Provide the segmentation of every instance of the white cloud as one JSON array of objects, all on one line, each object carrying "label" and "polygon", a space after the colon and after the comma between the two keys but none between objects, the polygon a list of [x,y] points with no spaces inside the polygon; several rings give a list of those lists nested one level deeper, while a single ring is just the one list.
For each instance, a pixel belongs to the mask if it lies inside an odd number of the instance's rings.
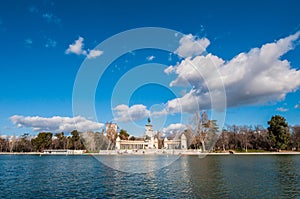
[{"label": "white cloud", "polygon": [[186,129],[186,125],[179,123],[174,123],[176,124],[171,124],[167,127],[162,129],[162,132],[165,133],[173,133],[180,132]]},{"label": "white cloud", "polygon": [[152,111],[150,116],[156,118],[157,118],[167,115],[169,113],[164,107],[162,110],[158,110]]},{"label": "white cloud", "polygon": [[217,81],[215,81],[216,75],[217,74],[212,71],[216,68],[214,67],[219,67],[224,64],[224,61],[216,56],[212,55],[213,54],[209,54],[205,56],[198,56],[193,59],[189,58],[187,58],[180,63],[175,66],[171,66],[166,69],[165,68],[165,73],[169,74],[173,72],[177,75],[176,79],[170,83],[170,86],[187,86],[191,85],[199,87],[203,85],[205,83],[203,78],[204,76],[206,81],[211,81],[208,83],[213,83]]},{"label": "white cloud", "polygon": [[32,43],[33,45],[33,40],[30,38],[26,38],[28,39],[25,39],[24,43],[26,47],[31,47]]},{"label": "white cloud", "polygon": [[59,24],[61,23],[61,19],[54,15],[55,14],[49,13],[44,13],[46,14],[42,14],[42,18],[46,20],[48,23],[52,23]]},{"label": "white cloud", "polygon": [[72,54],[83,55],[87,56],[88,59],[95,58],[102,55],[103,53],[103,51],[97,50],[84,50],[84,42],[83,44],[84,39],[83,37],[79,37],[74,43],[69,45],[69,48],[64,52],[67,54]]},{"label": "white cloud", "polygon": [[66,54],[70,54],[73,53],[79,55],[85,55],[87,54],[86,50],[83,50],[84,45],[83,43],[84,39],[83,37],[79,37],[74,43],[69,45],[69,47],[65,52]]},{"label": "white cloud", "polygon": [[296,104],[294,107],[295,109],[299,109],[300,108],[300,104]]},{"label": "white cloud", "polygon": [[52,48],[56,47],[57,43],[55,40],[48,38],[46,42],[45,47],[48,48],[52,47]]},{"label": "white cloud", "polygon": [[88,120],[83,117],[79,116],[71,118],[72,117],[66,117],[56,116],[48,118],[37,116],[26,116],[28,117],[17,115],[13,115],[15,116],[10,117],[11,122],[16,125],[19,128],[27,127],[25,128],[31,128],[35,131],[41,131],[62,132],[70,132],[75,129],[85,132],[86,131],[95,131],[101,129],[104,125],[101,123],[94,122],[90,120]]},{"label": "white cloud", "polygon": [[174,68],[173,66],[170,66],[168,67],[163,71],[167,74],[173,73],[175,69]]},{"label": "white cloud", "polygon": [[258,104],[263,104],[272,101],[278,101],[284,99],[287,93],[297,90],[300,85],[300,71],[292,68],[287,60],[280,60],[283,55],[294,48],[294,44],[300,36],[300,31],[294,34],[273,43],[268,43],[259,48],[253,48],[248,52],[239,54],[228,62],[212,54],[196,56],[195,58],[187,58],[176,65],[168,68],[164,72],[168,74],[172,72],[176,74],[177,78],[170,83],[170,86],[181,86],[190,88],[190,92],[186,92],[182,97],[167,101],[165,110],[172,113],[183,111],[191,112],[194,109],[192,107],[198,106],[205,109],[210,108],[211,100],[211,96],[218,96],[224,84],[226,90],[227,106],[231,107],[243,105]]},{"label": "white cloud", "polygon": [[193,34],[189,34],[184,36],[179,40],[180,46],[176,49],[175,53],[183,57],[193,57],[201,54],[207,50],[205,49],[209,46],[210,42],[207,38],[196,38],[198,37],[191,35]]},{"label": "white cloud", "polygon": [[152,56],[148,56],[146,59],[149,61],[151,61],[155,59],[155,56],[151,55]]},{"label": "white cloud", "polygon": [[282,112],[287,112],[289,109],[281,107],[280,107],[275,110]]},{"label": "white cloud", "polygon": [[[20,136],[18,135],[0,135],[0,138],[8,140],[16,140],[20,138]],[[33,136],[29,136],[32,137],[33,139]]]},{"label": "white cloud", "polygon": [[89,50],[89,52],[87,56],[87,58],[91,59],[89,58],[95,58],[102,55],[103,53],[103,51],[97,50]]},{"label": "white cloud", "polygon": [[130,107],[124,104],[123,104],[116,106],[113,110],[115,111],[116,115],[116,116],[115,120],[119,122],[126,122],[137,121],[149,116],[150,112],[151,111],[147,110],[147,107],[141,104],[134,105]]},{"label": "white cloud", "polygon": [[28,6],[28,10],[31,14],[35,14],[35,15],[40,17],[45,21],[48,23],[53,23],[57,25],[61,25],[61,18],[60,18],[54,14],[49,12],[43,13],[42,14],[42,10],[41,10],[34,5],[33,5],[29,7]]}]

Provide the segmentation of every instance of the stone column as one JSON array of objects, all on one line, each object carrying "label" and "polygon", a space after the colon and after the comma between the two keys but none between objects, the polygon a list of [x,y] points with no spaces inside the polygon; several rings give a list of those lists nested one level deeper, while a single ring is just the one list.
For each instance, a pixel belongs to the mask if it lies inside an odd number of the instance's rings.
[{"label": "stone column", "polygon": [[183,135],[182,133],[181,138],[181,149],[187,149],[187,139],[184,133]]},{"label": "stone column", "polygon": [[116,149],[119,150],[121,149],[121,140],[119,136],[118,136],[116,140]]}]

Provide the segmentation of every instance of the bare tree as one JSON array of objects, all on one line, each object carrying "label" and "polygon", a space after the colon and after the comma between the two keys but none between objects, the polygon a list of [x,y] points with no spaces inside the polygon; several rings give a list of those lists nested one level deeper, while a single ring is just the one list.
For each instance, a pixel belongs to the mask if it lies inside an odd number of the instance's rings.
[{"label": "bare tree", "polygon": [[13,152],[15,146],[16,140],[16,136],[11,136],[13,137],[8,138],[9,144],[9,151],[12,152]]},{"label": "bare tree", "polygon": [[198,147],[200,141],[202,147],[202,151],[205,151],[205,144],[204,142],[205,134],[202,129],[202,121],[199,113],[197,112],[191,117],[190,121],[190,125],[188,127],[189,132],[191,132],[194,137],[192,144],[193,144],[195,148],[199,148]]},{"label": "bare tree", "polygon": [[88,151],[96,151],[95,135],[94,132],[89,131],[91,132],[86,132],[81,134],[81,136],[83,140],[85,146]]},{"label": "bare tree", "polygon": [[244,149],[247,153],[248,152],[248,148],[249,144],[251,131],[249,126],[243,125],[245,126],[241,126],[240,129],[240,137],[241,145]]},{"label": "bare tree", "polygon": [[117,124],[113,123],[106,123],[106,136],[108,140],[108,143],[107,150],[114,149],[116,143],[117,135],[118,137],[117,130]]},{"label": "bare tree", "polygon": [[[218,131],[218,128],[215,120],[209,120],[206,112],[202,112],[201,117],[199,113],[195,113],[193,117],[191,119],[191,125],[188,126],[188,131],[192,132],[194,136],[194,140],[193,145],[194,143],[197,147],[198,146],[198,142],[200,142],[202,149],[203,152],[207,150],[208,149],[212,149],[212,148],[217,140],[217,136],[216,132]],[[208,145],[208,148],[205,146]]]},{"label": "bare tree", "polygon": [[220,148],[222,148],[222,151],[227,151],[225,150],[229,149],[229,137],[228,133],[229,134],[227,130],[223,130],[221,134],[217,143],[217,146]]},{"label": "bare tree", "polygon": [[295,126],[293,127],[292,128],[291,142],[292,148],[294,148],[295,150],[299,150],[300,146],[300,126]]}]

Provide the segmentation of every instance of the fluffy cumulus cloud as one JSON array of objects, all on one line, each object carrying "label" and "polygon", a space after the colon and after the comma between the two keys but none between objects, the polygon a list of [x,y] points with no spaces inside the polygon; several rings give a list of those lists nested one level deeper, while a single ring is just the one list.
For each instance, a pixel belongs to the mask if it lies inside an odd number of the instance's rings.
[{"label": "fluffy cumulus cloud", "polygon": [[84,45],[83,43],[84,39],[83,37],[79,37],[74,43],[69,45],[69,47],[65,52],[66,54],[70,54],[73,53],[79,55],[85,55],[87,54],[86,50],[83,50]]},{"label": "fluffy cumulus cloud", "polygon": [[299,109],[300,107],[300,103],[296,104],[295,104],[294,108],[297,109]]},{"label": "fluffy cumulus cloud", "polygon": [[95,58],[102,55],[103,53],[103,51],[97,50],[89,50],[89,52],[87,56],[87,58],[91,59],[89,58]]},{"label": "fluffy cumulus cloud", "polygon": [[70,44],[68,48],[65,52],[67,54],[71,54],[84,55],[88,57],[86,58],[95,58],[102,55],[103,53],[103,51],[97,50],[84,50],[84,42],[83,44],[84,39],[83,37],[79,37],[74,43]]},{"label": "fluffy cumulus cloud", "polygon": [[[177,78],[170,83],[170,86],[183,86],[185,87],[190,85],[195,86],[198,88],[203,86],[203,85],[207,83],[212,84],[216,84],[221,81],[215,81],[218,77],[216,72],[213,71],[216,70],[225,63],[224,62],[224,61],[216,56],[212,55],[213,54],[209,54],[205,56],[198,56],[192,59],[193,58],[187,58],[181,61],[181,63],[180,63],[175,66],[171,66],[165,69],[165,73],[169,74],[174,72],[177,76]],[[219,83],[218,86],[220,86]]]},{"label": "fluffy cumulus cloud", "polygon": [[179,123],[174,123],[176,124],[171,124],[167,127],[162,129],[162,132],[165,133],[172,133],[181,132],[186,129],[186,125]]},{"label": "fluffy cumulus cloud", "polygon": [[13,115],[15,116],[10,117],[11,122],[16,125],[17,125],[18,128],[26,127],[24,128],[31,128],[35,131],[37,132],[41,131],[62,132],[70,132],[75,129],[76,129],[83,132],[88,131],[96,131],[100,129],[104,126],[102,123],[99,123],[88,120],[83,117],[79,116],[71,118],[72,117],[66,117],[56,116],[47,118],[43,117],[35,116],[26,116],[28,117],[17,115]]},{"label": "fluffy cumulus cloud", "polygon": [[122,104],[117,106],[113,109],[115,112],[116,117],[115,120],[119,122],[126,122],[137,121],[145,118],[149,116],[151,111],[147,110],[147,107],[141,104],[134,105],[130,107],[124,104]]},{"label": "fluffy cumulus cloud", "polygon": [[[193,58],[189,56],[176,65],[168,67],[164,72],[168,74],[172,73],[176,74],[176,79],[171,82],[170,86],[190,87],[190,91],[183,95],[182,97],[171,100],[166,103],[166,107],[164,111],[171,112],[181,112],[179,111],[189,112],[193,110],[192,106],[197,106],[206,109],[211,107],[211,100],[218,102],[218,97],[225,87],[227,102],[227,106],[231,107],[245,105],[266,103],[272,101],[278,101],[284,99],[287,93],[297,90],[300,85],[300,71],[293,68],[287,60],[282,60],[281,57],[296,46],[294,45],[299,38],[300,32],[281,39],[276,42],[266,44],[259,48],[254,48],[247,52],[240,53],[231,60],[226,61],[212,54],[200,55]],[[197,43],[195,39],[188,42]],[[199,49],[199,52],[203,51]]]},{"label": "fluffy cumulus cloud", "polygon": [[196,38],[198,37],[191,35],[193,34],[189,34],[184,36],[179,40],[180,45],[175,52],[177,54],[181,56],[182,57],[191,57],[195,56],[200,55],[204,52],[205,52],[207,47],[209,46],[210,42],[207,38]]}]

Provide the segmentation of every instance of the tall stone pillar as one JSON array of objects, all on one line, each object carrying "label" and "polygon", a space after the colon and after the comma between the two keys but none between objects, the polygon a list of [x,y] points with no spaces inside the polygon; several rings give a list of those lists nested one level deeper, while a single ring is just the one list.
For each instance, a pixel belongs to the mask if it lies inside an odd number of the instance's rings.
[{"label": "tall stone pillar", "polygon": [[181,149],[187,149],[187,139],[184,133],[181,135]]},{"label": "tall stone pillar", "polygon": [[119,136],[118,136],[116,140],[116,149],[119,150],[121,149],[121,142],[120,144],[121,140]]}]

